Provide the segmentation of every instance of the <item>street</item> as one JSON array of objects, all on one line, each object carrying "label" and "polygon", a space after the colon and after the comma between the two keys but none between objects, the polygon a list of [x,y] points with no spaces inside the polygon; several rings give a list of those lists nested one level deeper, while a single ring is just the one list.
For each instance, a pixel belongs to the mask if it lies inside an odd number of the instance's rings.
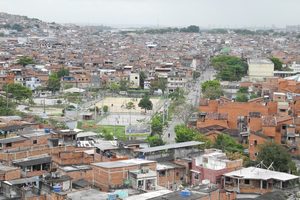
[{"label": "street", "polygon": [[[206,68],[208,69],[204,70],[200,77],[198,78],[196,82],[191,88],[186,96],[186,101],[188,101],[188,104],[198,107],[201,93],[201,87],[200,87],[203,82],[214,79],[215,71],[213,68]],[[163,139],[167,144],[174,143],[175,143],[175,139],[176,135],[174,129],[176,125],[184,123],[184,120],[180,117],[182,113],[178,113],[173,115],[172,121],[169,122],[169,126],[164,130],[163,135]],[[185,110],[180,111],[185,113]]]}]

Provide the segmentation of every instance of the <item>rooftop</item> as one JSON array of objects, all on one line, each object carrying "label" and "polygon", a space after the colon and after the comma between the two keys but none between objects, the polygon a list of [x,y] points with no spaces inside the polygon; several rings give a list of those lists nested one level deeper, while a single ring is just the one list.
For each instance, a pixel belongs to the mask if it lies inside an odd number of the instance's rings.
[{"label": "rooftop", "polygon": [[161,146],[151,147],[143,149],[137,150],[139,152],[145,153],[158,151],[170,149],[174,149],[181,148],[197,146],[203,144],[203,142],[191,141],[187,142],[186,142],[171,144],[163,145]]},{"label": "rooftop", "polygon": [[160,196],[152,198],[149,198],[149,200],[163,200],[161,199],[168,200],[197,200],[203,197],[205,197],[209,195],[210,194],[200,192],[192,191],[190,196],[185,197],[181,196],[180,192],[182,191],[176,191],[171,193],[170,193]]},{"label": "rooftop", "polygon": [[259,168],[253,167],[249,167],[247,168],[243,168],[239,170],[224,174],[224,176],[228,177],[237,178],[248,179],[267,180],[271,180],[273,179],[281,181],[287,181],[297,179],[300,177],[290,174],[281,172],[273,171],[266,169]]},{"label": "rooftop", "polygon": [[153,163],[157,161],[153,161],[141,159],[130,159],[128,160],[124,160],[108,162],[104,162],[92,163],[92,165],[104,168],[114,168],[125,167],[138,165],[143,164]]},{"label": "rooftop", "polygon": [[172,192],[173,191],[167,190],[159,190],[157,191],[149,192],[142,194],[131,196],[124,199],[127,200],[137,200],[135,199],[142,200],[147,200],[152,198],[161,196]]},{"label": "rooftop", "polygon": [[267,59],[249,59],[248,63],[251,64],[273,64],[271,60]]},{"label": "rooftop", "polygon": [[14,160],[13,162],[14,164],[19,166],[24,167],[35,165],[47,163],[50,163],[52,159],[52,157],[47,154],[45,154],[37,156],[29,157],[22,159]]}]

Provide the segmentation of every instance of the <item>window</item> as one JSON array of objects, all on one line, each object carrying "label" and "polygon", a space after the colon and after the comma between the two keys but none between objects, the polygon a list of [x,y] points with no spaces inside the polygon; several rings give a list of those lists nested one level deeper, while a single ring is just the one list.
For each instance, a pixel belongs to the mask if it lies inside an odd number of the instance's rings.
[{"label": "window", "polygon": [[163,171],[159,171],[159,175],[160,177],[165,176],[166,176],[166,171],[164,169]]},{"label": "window", "polygon": [[254,146],[257,146],[257,140],[254,140]]},{"label": "window", "polygon": [[33,140],[33,144],[37,144],[37,140]]},{"label": "window", "polygon": [[33,171],[40,171],[41,169],[41,165],[40,164],[38,165],[33,165],[32,167]]},{"label": "window", "polygon": [[199,179],[199,175],[200,174],[196,173],[195,172],[194,179],[198,180]]},{"label": "window", "polygon": [[254,155],[257,156],[258,156],[258,152],[255,152]]},{"label": "window", "polygon": [[179,172],[176,172],[176,176],[178,177],[179,176]]},{"label": "window", "polygon": [[135,77],[135,79],[138,79],[138,77]]},{"label": "window", "polygon": [[246,185],[250,184],[250,180],[249,179],[245,179],[244,182],[244,184],[248,184]]},{"label": "window", "polygon": [[6,147],[12,147],[12,143],[8,143],[7,142]]}]

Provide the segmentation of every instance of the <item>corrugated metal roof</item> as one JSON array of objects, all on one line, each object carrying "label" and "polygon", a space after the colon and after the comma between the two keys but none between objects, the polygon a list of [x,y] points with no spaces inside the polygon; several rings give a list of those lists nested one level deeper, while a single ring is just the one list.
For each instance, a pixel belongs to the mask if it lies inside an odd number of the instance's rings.
[{"label": "corrugated metal roof", "polygon": [[184,142],[180,143],[170,144],[159,146],[147,148],[139,150],[137,150],[137,152],[141,152],[143,153],[159,151],[164,150],[171,149],[182,148],[195,146],[203,144],[203,142],[191,141],[187,142]]}]

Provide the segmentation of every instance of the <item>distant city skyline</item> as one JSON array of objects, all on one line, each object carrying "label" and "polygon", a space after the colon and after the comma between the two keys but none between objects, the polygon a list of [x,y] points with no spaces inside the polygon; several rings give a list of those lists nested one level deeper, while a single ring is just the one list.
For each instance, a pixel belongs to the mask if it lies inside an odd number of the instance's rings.
[{"label": "distant city skyline", "polygon": [[25,0],[0,0],[0,11],[12,14],[24,15],[29,17],[36,18],[49,22],[86,24],[118,26],[186,26],[191,24],[209,28],[218,27],[228,27],[232,28],[243,27],[260,27],[269,26],[284,27],[287,25],[296,25],[300,24],[300,19],[298,15],[298,9],[300,6],[300,0],[197,0]]}]

